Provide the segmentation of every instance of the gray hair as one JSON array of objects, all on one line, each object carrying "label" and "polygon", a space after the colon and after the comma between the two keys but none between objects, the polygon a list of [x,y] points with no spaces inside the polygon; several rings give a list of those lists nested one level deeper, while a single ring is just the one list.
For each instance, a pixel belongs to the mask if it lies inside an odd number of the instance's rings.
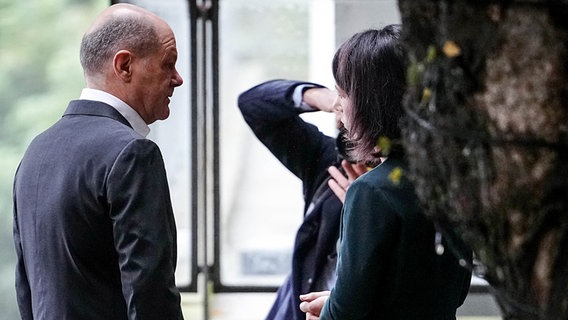
[{"label": "gray hair", "polygon": [[138,15],[124,15],[110,19],[97,28],[86,33],[83,37],[80,49],[80,59],[82,67],[87,75],[92,75],[101,72],[105,63],[111,59],[118,50],[128,50],[141,56],[144,57],[154,52],[158,49],[159,38],[154,25]]}]

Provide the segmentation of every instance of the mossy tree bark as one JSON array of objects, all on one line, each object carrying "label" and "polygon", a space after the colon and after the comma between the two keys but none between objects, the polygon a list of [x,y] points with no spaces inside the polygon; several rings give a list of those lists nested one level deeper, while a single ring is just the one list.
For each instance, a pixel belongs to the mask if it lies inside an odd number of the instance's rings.
[{"label": "mossy tree bark", "polygon": [[472,247],[485,268],[485,277],[492,286],[506,319],[568,319],[568,0],[557,1],[399,0],[405,43],[409,51],[408,90],[405,101],[408,116],[403,123],[403,142],[409,155],[411,175],[426,211],[450,241],[457,234]]}]

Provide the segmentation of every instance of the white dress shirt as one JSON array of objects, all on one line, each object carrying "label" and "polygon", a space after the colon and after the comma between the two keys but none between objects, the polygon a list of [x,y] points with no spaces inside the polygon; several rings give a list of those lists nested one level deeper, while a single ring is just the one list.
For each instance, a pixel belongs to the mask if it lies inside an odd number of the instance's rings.
[{"label": "white dress shirt", "polygon": [[123,101],[112,95],[106,92],[100,90],[88,88],[84,88],[81,93],[80,99],[87,100],[97,101],[105,103],[111,106],[117,110],[129,123],[134,130],[141,135],[145,137],[149,134],[150,130],[149,126],[145,122],[139,114],[131,107]]}]

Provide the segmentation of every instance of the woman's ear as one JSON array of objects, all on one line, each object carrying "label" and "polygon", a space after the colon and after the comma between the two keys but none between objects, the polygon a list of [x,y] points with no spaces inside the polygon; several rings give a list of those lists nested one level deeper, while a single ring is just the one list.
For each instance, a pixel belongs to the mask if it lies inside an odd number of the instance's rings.
[{"label": "woman's ear", "polygon": [[125,82],[130,82],[132,77],[132,69],[133,61],[134,57],[130,51],[126,50],[119,50],[115,55],[113,61],[113,68],[116,75]]}]

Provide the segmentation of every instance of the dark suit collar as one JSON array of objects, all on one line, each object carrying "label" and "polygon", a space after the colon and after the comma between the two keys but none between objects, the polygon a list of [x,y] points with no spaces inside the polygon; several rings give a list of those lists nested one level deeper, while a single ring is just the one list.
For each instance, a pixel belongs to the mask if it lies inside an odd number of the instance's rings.
[{"label": "dark suit collar", "polygon": [[116,109],[109,105],[105,103],[97,101],[87,100],[72,100],[69,104],[63,116],[64,117],[68,115],[80,115],[99,116],[111,118],[124,124],[131,128],[131,126],[129,123]]}]

